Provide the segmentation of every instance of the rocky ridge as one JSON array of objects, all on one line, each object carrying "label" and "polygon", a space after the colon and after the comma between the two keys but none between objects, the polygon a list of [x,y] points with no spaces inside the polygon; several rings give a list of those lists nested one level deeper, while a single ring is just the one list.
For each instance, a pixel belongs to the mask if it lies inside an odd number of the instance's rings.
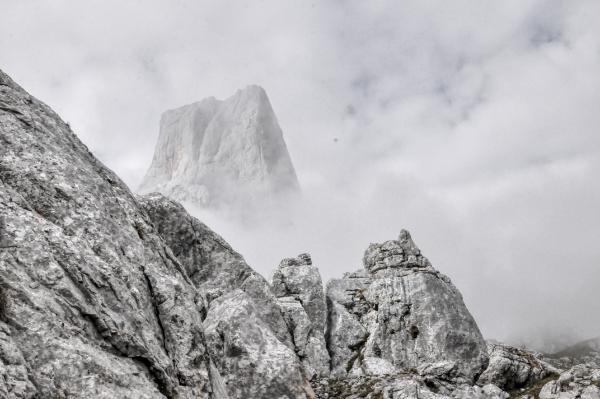
[{"label": "rocky ridge", "polygon": [[486,368],[489,360],[486,345],[474,320],[464,305],[461,295],[448,278],[434,269],[415,244],[407,231],[402,230],[398,239],[379,244],[371,244],[365,253],[363,261],[365,269],[328,282],[326,292],[329,309],[329,321],[327,334],[333,375],[339,377],[351,375],[369,375],[391,373],[403,368],[416,368],[436,389],[448,383],[474,384]]},{"label": "rocky ridge", "polygon": [[[252,269],[221,237],[191,215],[177,202],[157,192],[137,197],[116,175],[97,160],[71,130],[50,108],[28,94],[0,71],[0,388],[0,398],[271,398],[467,398],[480,399],[507,398],[507,394],[489,381],[508,389],[511,381],[531,381],[543,375],[533,360],[525,362],[492,348],[492,366],[510,357],[511,367],[488,367],[488,349],[457,288],[423,256],[407,231],[402,230],[398,239],[368,246],[363,261],[364,269],[327,282],[325,291],[318,271],[307,254],[283,260],[268,281]],[[574,370],[570,382],[548,388],[551,393],[576,391],[580,398],[590,393],[597,378],[595,369],[587,367],[585,372]],[[527,363],[530,371],[515,366]]]}]

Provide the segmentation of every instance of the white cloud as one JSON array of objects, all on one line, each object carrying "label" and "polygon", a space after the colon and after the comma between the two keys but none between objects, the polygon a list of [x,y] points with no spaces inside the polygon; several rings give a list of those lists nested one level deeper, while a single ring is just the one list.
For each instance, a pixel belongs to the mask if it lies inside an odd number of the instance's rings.
[{"label": "white cloud", "polygon": [[514,1],[495,3],[474,1],[370,2],[327,2],[227,1],[211,2],[111,1],[47,2],[28,0],[3,7],[3,23],[0,27],[0,67],[31,93],[54,108],[101,159],[135,189],[149,165],[158,133],[158,121],[162,111],[211,96],[223,99],[250,83],[261,84],[267,91],[284,132],[306,199],[294,226],[265,222],[260,229],[246,230],[204,213],[204,220],[223,235],[260,271],[266,275],[281,258],[309,251],[327,279],[358,268],[368,242],[394,238],[400,229],[407,226],[426,255],[457,284],[486,336],[502,339],[521,331],[540,335],[542,331],[566,331],[578,338],[600,335],[600,322],[589,315],[597,314],[600,295],[593,282],[599,281],[597,242],[600,234],[597,206],[599,173],[600,79],[600,6],[594,2]]}]

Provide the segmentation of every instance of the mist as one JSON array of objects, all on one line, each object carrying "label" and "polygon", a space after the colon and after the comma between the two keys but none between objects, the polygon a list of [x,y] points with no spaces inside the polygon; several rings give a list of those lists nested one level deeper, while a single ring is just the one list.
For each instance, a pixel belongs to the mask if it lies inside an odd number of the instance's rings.
[{"label": "mist", "polygon": [[369,243],[396,239],[401,228],[408,229],[425,256],[457,285],[484,336],[548,351],[600,334],[600,266],[600,213],[597,208],[600,195],[600,24],[600,4],[594,2],[508,1],[500,3],[423,1],[418,3],[377,1],[362,4],[340,1],[320,3],[263,1],[176,2],[47,1],[7,1],[0,30],[0,68],[24,88],[58,112],[95,155],[135,191],[151,163],[161,112],[209,97],[224,99],[251,83],[265,88],[282,129],[304,195],[279,209],[278,201],[244,212],[243,222],[230,214],[185,206],[224,238],[258,271],[267,277],[281,259],[309,252],[325,281],[362,268],[362,256]]}]

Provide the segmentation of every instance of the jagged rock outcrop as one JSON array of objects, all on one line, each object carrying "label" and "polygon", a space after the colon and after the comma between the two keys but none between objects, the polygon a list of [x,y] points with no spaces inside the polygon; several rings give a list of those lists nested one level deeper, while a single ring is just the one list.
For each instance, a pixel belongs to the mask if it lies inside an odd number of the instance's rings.
[{"label": "jagged rock outcrop", "polygon": [[[211,303],[219,304],[237,288],[242,290],[262,311],[239,310],[261,328],[261,338],[239,335],[249,346],[268,342],[279,349],[271,356],[278,359],[277,367],[259,369],[253,374],[246,369],[237,381],[238,385],[249,384],[245,377],[250,375],[259,399],[261,383],[271,387],[278,380],[278,390],[298,399],[311,398],[311,391],[293,348],[283,313],[266,280],[254,273],[224,241],[169,200],[151,196],[140,201],[115,174],[99,162],[50,108],[29,95],[0,71],[0,292],[8,294],[9,304],[0,332],[0,397],[42,398],[198,398],[225,399],[230,397],[219,370],[224,360],[210,357],[218,347],[207,346],[203,318],[211,328],[210,343],[214,342],[213,320],[223,333],[224,340],[236,336],[235,321],[224,311],[211,312]],[[155,223],[165,204],[176,209],[163,223]],[[189,228],[168,229],[184,222]],[[227,381],[235,379],[237,375],[227,375]],[[260,369],[266,373],[261,381]]]},{"label": "jagged rock outcrop", "polygon": [[290,398],[311,398],[313,394],[307,381],[307,375],[294,351],[295,347],[287,319],[288,314],[271,291],[271,287],[265,279],[248,266],[241,255],[236,252],[218,235],[197,219],[189,215],[179,203],[159,193],[152,193],[138,198],[151,220],[158,233],[172,249],[186,275],[198,290],[202,298],[201,314],[206,317],[205,324],[208,350],[224,379],[230,398],[271,398],[286,395]]},{"label": "jagged rock outcrop", "polygon": [[475,322],[463,303],[462,296],[448,278],[434,269],[413,242],[409,233],[403,229],[398,240],[387,241],[383,244],[371,244],[365,253],[363,261],[365,269],[328,282],[326,293],[329,309],[329,323],[327,335],[328,348],[331,356],[332,375],[339,377],[368,374],[377,374],[379,370],[398,370],[404,368],[417,368],[426,381],[435,386],[447,382],[473,384],[487,367],[489,361],[486,345]]},{"label": "jagged rock outcrop", "polygon": [[489,365],[479,379],[477,383],[481,386],[488,384],[493,384],[504,390],[512,390],[532,384],[549,376],[552,372],[556,373],[560,371],[544,361],[544,354],[527,351],[503,344],[487,342],[488,351],[490,358]]},{"label": "jagged rock outcrop", "polygon": [[212,397],[220,377],[211,373],[211,362],[204,344],[200,314],[196,304],[197,291],[180,272],[178,262],[162,239],[156,235],[144,211],[122,181],[94,157],[57,115],[44,104],[29,95],[4,74],[0,73],[0,244],[0,285],[10,293],[11,309],[7,321],[11,339],[22,354],[31,381],[39,395],[58,398],[77,394],[83,397],[181,397]]},{"label": "jagged rock outcrop", "polygon": [[197,288],[203,299],[203,312],[204,316],[213,300],[236,289],[240,289],[248,294],[260,309],[259,317],[268,324],[280,341],[293,349],[292,338],[282,314],[282,310],[266,279],[251,268],[240,254],[236,252],[217,234],[200,221],[192,216],[177,202],[159,193],[152,193],[144,196],[137,196],[140,203],[146,211],[159,234],[169,246],[181,264],[186,274]]},{"label": "jagged rock outcrop", "polygon": [[557,380],[551,381],[544,385],[539,394],[539,399],[573,399],[577,398],[586,399],[600,399],[600,369],[584,364],[573,366],[570,370],[563,372]]},{"label": "jagged rock outcrop", "polygon": [[283,310],[293,337],[295,350],[302,361],[310,379],[329,375],[330,361],[324,337],[327,319],[327,306],[324,295],[322,281],[318,269],[313,265],[309,254],[302,254],[295,258],[283,259],[278,269],[274,270],[269,279],[273,292],[278,299]]},{"label": "jagged rock outcrop", "polygon": [[283,397],[303,399],[314,398],[314,394],[301,364],[294,352],[278,340],[264,321],[260,317],[260,311],[247,294],[240,290],[236,290],[215,300],[212,304],[205,322],[208,348],[211,355],[224,378],[230,397],[242,399],[251,398],[278,398]]},{"label": "jagged rock outcrop", "polygon": [[212,97],[163,113],[160,123],[160,132],[152,163],[139,189],[143,193],[158,191],[178,200],[187,201],[205,206],[218,207],[222,205],[235,206],[238,202],[242,206],[255,205],[261,200],[280,194],[296,194],[300,192],[299,185],[283,136],[282,132],[265,91],[260,86],[251,85],[222,102]]},{"label": "jagged rock outcrop", "polygon": [[[320,275],[307,254],[283,261],[268,282],[248,266],[241,255],[201,222],[190,216],[180,204],[162,194],[134,195],[115,174],[99,162],[51,109],[31,96],[0,71],[0,341],[0,398],[101,398],[308,399],[316,397],[311,386],[337,385],[351,390],[354,397],[389,398],[413,397],[486,399],[505,397],[505,393],[489,384],[484,387],[472,386],[487,364],[487,352],[481,335],[455,287],[423,257],[407,232],[402,231],[399,239],[369,246],[364,258],[365,269],[328,282],[324,295]],[[270,135],[259,130],[273,123],[260,90],[241,91],[236,101],[222,103],[208,123],[198,115],[194,123],[206,123],[201,143],[214,141],[217,126],[227,126],[228,132],[206,148],[226,151],[212,159],[216,165],[225,160],[225,154],[237,146],[234,132]],[[220,120],[231,113],[238,116],[241,124]],[[378,392],[356,391],[366,383]],[[318,398],[330,394],[319,388]],[[254,169],[259,176],[268,169]],[[192,144],[180,140],[176,146]]]}]

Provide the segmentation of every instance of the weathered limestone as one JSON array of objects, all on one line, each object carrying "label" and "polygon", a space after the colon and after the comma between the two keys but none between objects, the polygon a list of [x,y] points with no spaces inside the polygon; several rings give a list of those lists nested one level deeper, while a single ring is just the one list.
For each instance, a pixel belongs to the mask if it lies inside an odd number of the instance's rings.
[{"label": "weathered limestone", "polygon": [[488,356],[485,342],[475,322],[463,303],[461,295],[448,278],[435,270],[414,244],[409,233],[403,230],[398,240],[392,240],[382,244],[371,244],[365,253],[364,262],[365,270],[347,275],[341,280],[333,280],[328,283],[326,293],[329,307],[328,347],[332,360],[332,374],[338,376],[372,374],[369,358],[378,358],[386,361],[384,369],[418,368],[420,373],[429,383],[434,385],[441,381],[473,384],[488,365]]},{"label": "weathered limestone", "polygon": [[282,193],[295,195],[300,192],[298,181],[280,128],[265,91],[260,86],[250,85],[223,102],[212,97],[164,113],[161,118],[159,136],[152,163],[139,189],[143,193],[158,191],[176,199],[210,207],[229,206],[249,206]]},{"label": "weathered limestone", "polygon": [[323,379],[312,383],[317,399],[340,398],[356,399],[360,398],[375,399],[396,399],[400,398],[413,399],[422,398],[437,399],[508,399],[510,395],[491,383],[483,387],[461,384],[449,384],[447,388],[443,386],[434,389],[428,386],[424,378],[412,371],[407,371],[375,376],[359,376],[342,379]]},{"label": "weathered limestone", "polygon": [[[211,371],[211,361],[205,346],[196,289],[181,272],[181,266],[167,245],[156,233],[146,213],[123,182],[96,159],[51,109],[28,94],[0,71],[0,248],[0,284],[10,295],[11,306],[3,332],[21,353],[27,375],[21,368],[14,379],[25,384],[25,398],[32,389],[25,380],[32,382],[38,396],[59,398],[70,396],[102,398],[115,397],[148,398],[216,398],[220,376]],[[20,360],[15,358],[4,364],[9,373]]]},{"label": "weathered limestone", "polygon": [[[399,239],[369,246],[364,257],[365,269],[328,282],[325,295],[319,273],[307,254],[283,260],[268,282],[248,265],[223,239],[190,215],[177,202],[158,193],[137,197],[89,152],[59,117],[0,72],[0,295],[7,292],[9,307],[0,311],[0,398],[176,398],[183,399],[272,398],[307,399],[316,397],[311,387],[333,385],[354,395],[373,388],[373,397],[394,398],[414,397],[492,399],[507,395],[494,385],[472,386],[487,364],[487,348],[457,289],[424,258],[406,230],[401,232]],[[216,126],[226,126],[229,133],[256,134],[271,122],[260,89],[239,92],[237,104],[210,100],[202,106],[219,108],[209,119],[192,119],[205,126],[201,149],[226,149],[212,160],[236,165],[224,162],[238,144],[222,134],[216,144]],[[568,393],[581,386],[577,395],[593,395],[594,370],[580,375],[577,369],[558,386],[548,388],[549,395]],[[241,126],[217,120],[229,112],[241,117]],[[249,180],[271,169],[251,169]],[[196,145],[181,138],[172,145]],[[319,388],[318,398],[330,394]],[[534,366],[528,378],[538,375]],[[164,159],[184,165],[184,160]]]},{"label": "weathered limestone", "polygon": [[329,375],[329,357],[324,336],[327,318],[327,310],[321,277],[317,268],[313,265],[309,254],[302,254],[295,258],[284,259],[280,264],[279,268],[273,271],[269,280],[274,294],[278,298],[283,310],[294,340],[295,350],[305,367],[310,379]]},{"label": "weathered limestone", "polygon": [[523,387],[534,383],[549,376],[551,372],[559,371],[543,360],[544,358],[542,354],[534,352],[530,352],[506,345],[502,344],[488,343],[487,344],[490,359],[489,366],[480,377],[477,383],[481,386],[491,383],[505,390],[511,390]]},{"label": "weathered limestone", "polygon": [[185,274],[198,289],[203,316],[205,315],[213,300],[236,289],[241,289],[248,294],[261,311],[257,315],[268,324],[280,341],[293,349],[292,338],[282,314],[282,310],[266,279],[249,267],[241,255],[233,250],[222,238],[197,219],[193,217],[177,202],[159,193],[152,193],[138,198],[160,235],[173,251],[175,256],[181,264]]},{"label": "weathered limestone", "polygon": [[21,352],[10,337],[11,333],[10,327],[0,321],[0,397],[9,399],[24,398],[32,398],[37,391],[35,387],[29,379],[26,363]]},{"label": "weathered limestone", "polygon": [[577,398],[586,399],[600,399],[600,369],[586,364],[579,364],[564,372],[560,376],[557,380],[549,382],[541,389],[539,396],[540,399],[573,399]]},{"label": "weathered limestone", "polygon": [[285,397],[292,399],[307,399],[315,397],[301,364],[293,351],[279,341],[268,326],[259,316],[260,311],[247,294],[239,289],[216,299],[212,304],[205,321],[208,349],[226,383],[228,392],[231,398],[243,399],[247,398],[266,399]]}]

